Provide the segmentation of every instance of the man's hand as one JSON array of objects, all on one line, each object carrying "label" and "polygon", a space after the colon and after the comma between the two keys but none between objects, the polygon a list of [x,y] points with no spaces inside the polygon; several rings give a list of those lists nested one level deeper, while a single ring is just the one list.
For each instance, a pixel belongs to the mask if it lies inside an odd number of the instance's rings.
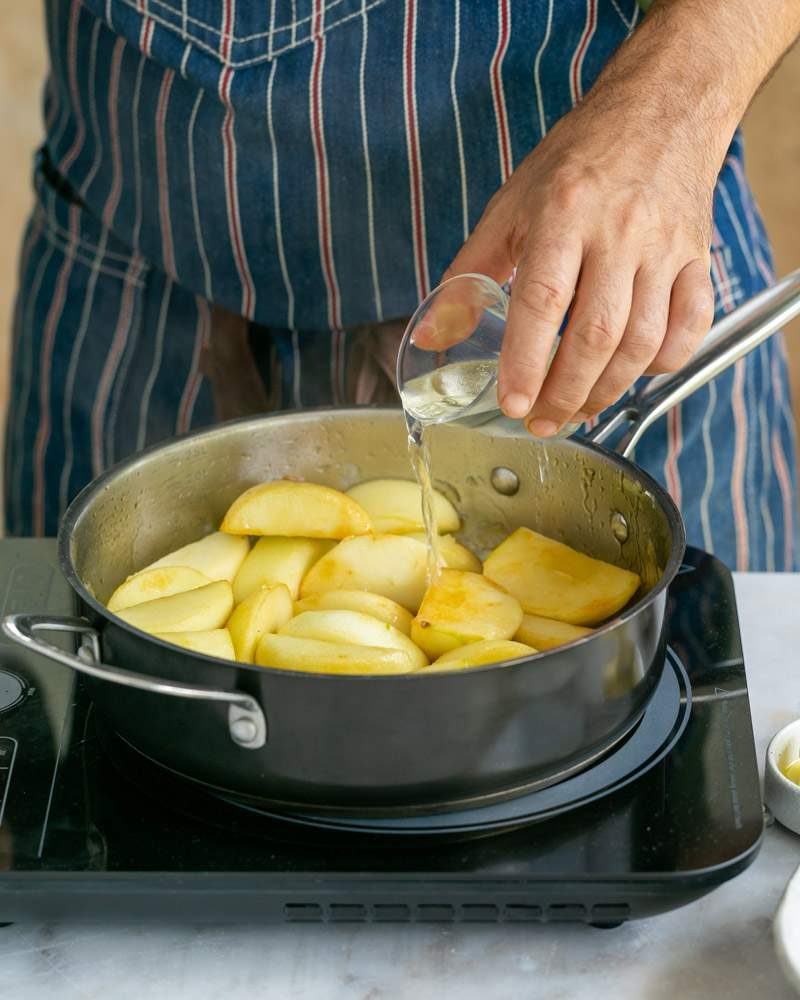
[{"label": "man's hand", "polygon": [[[736,126],[758,86],[800,29],[799,0],[757,0],[761,20],[753,17],[753,0],[708,5],[689,0],[662,0],[609,64],[587,97],[558,123],[491,200],[477,226],[444,276],[480,271],[503,283],[517,266],[500,368],[499,399],[507,416],[527,419],[527,426],[538,436],[552,435],[566,422],[583,421],[616,401],[641,374],[676,370],[686,363],[707,332],[713,319],[713,294],[708,272],[714,183]],[[569,317],[556,357],[547,373],[552,344],[568,311]],[[755,47],[750,58],[742,57],[741,46]],[[765,29],[767,14],[779,23]],[[769,43],[774,51],[771,60],[763,55]]]}]

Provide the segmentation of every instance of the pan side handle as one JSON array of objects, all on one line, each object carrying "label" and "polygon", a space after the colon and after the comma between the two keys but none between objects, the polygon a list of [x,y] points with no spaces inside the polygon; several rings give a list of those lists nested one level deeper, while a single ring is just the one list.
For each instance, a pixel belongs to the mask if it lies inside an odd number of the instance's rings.
[{"label": "pan side handle", "polygon": [[[7,638],[30,652],[36,653],[95,679],[155,694],[185,699],[228,703],[228,727],[230,738],[236,745],[245,749],[257,749],[265,745],[267,737],[267,725],[263,711],[255,699],[242,692],[217,690],[149,676],[102,663],[100,650],[99,634],[86,619],[78,617],[55,616],[32,614],[13,614],[3,618],[0,627]],[[65,632],[80,637],[77,653],[70,653],[41,638],[40,633]]]},{"label": "pan side handle", "polygon": [[800,270],[796,270],[749,300],[734,311],[716,322],[701,346],[685,366],[676,372],[652,378],[612,416],[596,426],[587,439],[601,444],[625,427],[625,432],[614,447],[627,458],[648,427],[657,419],[754,349],[800,314]]}]

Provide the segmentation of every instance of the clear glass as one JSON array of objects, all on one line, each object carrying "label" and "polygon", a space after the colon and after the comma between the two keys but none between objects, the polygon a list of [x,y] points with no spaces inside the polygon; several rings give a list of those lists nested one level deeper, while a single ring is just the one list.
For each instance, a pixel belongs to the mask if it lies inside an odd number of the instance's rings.
[{"label": "clear glass", "polygon": [[[397,368],[397,385],[408,420],[424,425],[457,421],[472,424],[482,424],[506,418],[502,416],[497,397],[497,380],[500,355],[510,300],[509,291],[484,274],[466,274],[447,279],[425,298],[409,321],[398,353]],[[567,425],[558,437],[569,436],[578,425]],[[550,359],[558,346],[556,341]]]}]

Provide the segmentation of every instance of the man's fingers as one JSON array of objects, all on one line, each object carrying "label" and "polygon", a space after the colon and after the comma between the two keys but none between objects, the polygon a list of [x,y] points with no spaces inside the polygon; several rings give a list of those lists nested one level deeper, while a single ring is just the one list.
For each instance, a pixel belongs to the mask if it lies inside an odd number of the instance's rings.
[{"label": "man's fingers", "polygon": [[580,408],[582,419],[594,416],[618,400],[623,394],[649,366],[658,352],[664,339],[667,327],[672,274],[661,274],[643,267],[637,272],[633,287],[633,296],[628,324],[616,352],[591,390],[586,401]]},{"label": "man's fingers", "polygon": [[490,305],[490,297],[467,279],[461,278],[441,289],[423,317],[418,321],[413,334],[413,344],[420,349],[430,351],[444,351],[470,337],[475,330],[484,309]]},{"label": "man's fingers", "polygon": [[589,252],[584,260],[568,324],[553,362],[531,411],[527,427],[538,436],[551,436],[579,410],[614,353],[626,327],[630,311],[635,267],[607,253]]},{"label": "man's fingers", "polygon": [[528,414],[539,392],[546,373],[553,343],[572,299],[581,264],[581,245],[577,240],[566,239],[529,242],[519,263],[513,289],[500,360],[498,394],[500,405],[506,415],[513,418],[523,418]]},{"label": "man's fingers", "polygon": [[695,259],[680,271],[673,284],[670,302],[669,318],[666,335],[660,349],[647,370],[647,374],[653,374],[676,371],[685,365],[694,353],[710,329],[714,315],[714,299],[707,260]]},{"label": "man's fingers", "polygon": [[[443,351],[467,339],[474,331],[484,309],[493,305],[491,292],[475,283],[470,285],[457,281],[441,290],[425,315],[418,323],[414,333],[414,345],[424,350]],[[503,220],[505,214],[498,196],[490,202],[474,230],[442,277],[441,283],[446,283],[449,279],[468,274],[486,275],[501,285],[508,279],[513,269],[510,253],[510,231]]]}]

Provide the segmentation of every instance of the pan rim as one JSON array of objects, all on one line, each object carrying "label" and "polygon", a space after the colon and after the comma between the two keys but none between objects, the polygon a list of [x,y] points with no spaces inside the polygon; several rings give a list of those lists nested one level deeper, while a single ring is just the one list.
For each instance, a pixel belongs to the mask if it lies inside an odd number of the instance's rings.
[{"label": "pan rim", "polygon": [[667,490],[636,463],[601,445],[577,437],[566,441],[601,455],[627,475],[633,475],[652,493],[665,515],[672,535],[672,543],[668,560],[657,583],[621,614],[593,630],[591,634],[555,648],[538,652],[531,656],[466,668],[462,671],[438,671],[425,668],[400,674],[340,674],[290,670],[224,659],[185,649],[160,639],[129,624],[108,610],[86,586],[75,568],[70,551],[71,538],[92,497],[109,486],[111,482],[158,452],[165,452],[206,436],[211,436],[234,426],[261,425],[266,421],[288,416],[297,421],[312,420],[328,414],[347,414],[380,413],[403,419],[399,407],[377,406],[327,406],[298,410],[283,410],[225,421],[156,443],[116,463],[82,488],[68,506],[60,522],[57,537],[58,561],[62,573],[81,601],[108,623],[133,636],[191,660],[235,670],[333,682],[392,682],[411,683],[423,678],[462,679],[502,669],[527,667],[531,663],[539,663],[549,656],[584,646],[636,617],[668,588],[682,564],[686,547],[685,529],[681,513]]}]

